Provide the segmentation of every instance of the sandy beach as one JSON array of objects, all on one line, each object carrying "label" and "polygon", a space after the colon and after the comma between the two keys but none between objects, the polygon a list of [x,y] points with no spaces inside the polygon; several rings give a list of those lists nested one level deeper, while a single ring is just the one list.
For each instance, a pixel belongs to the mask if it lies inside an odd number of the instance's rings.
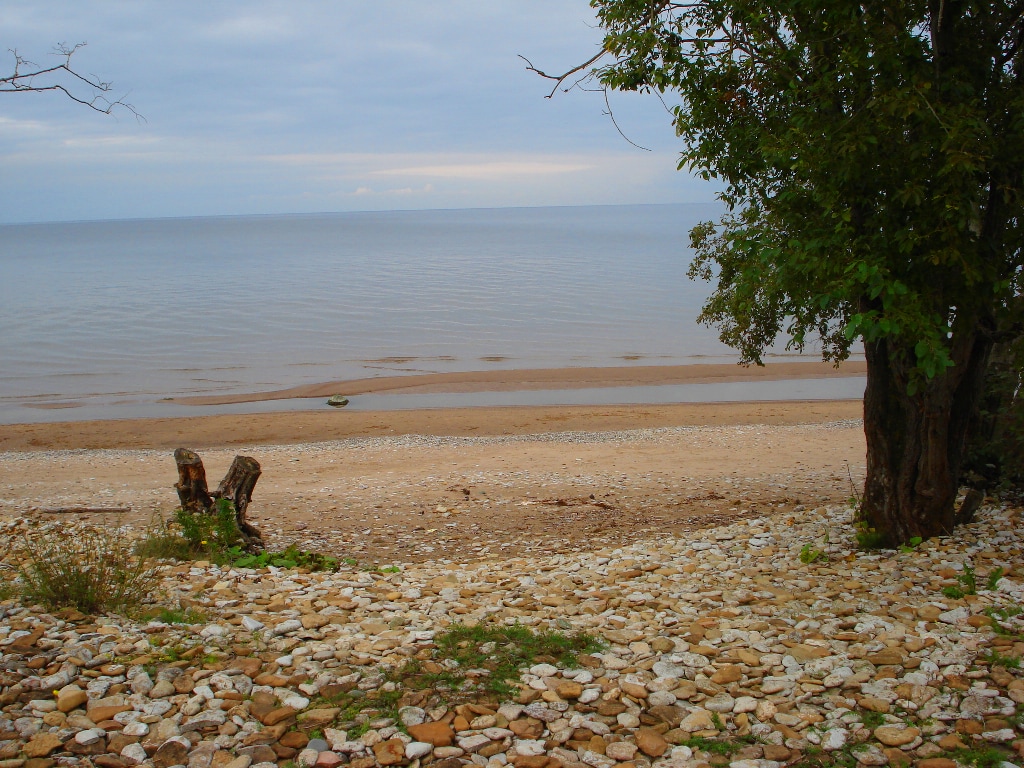
[{"label": "sandy beach", "polygon": [[[517,552],[553,552],[679,533],[752,516],[845,501],[862,480],[864,456],[860,401],[815,401],[612,406],[469,408],[365,412],[338,410],[0,426],[0,516],[25,515],[39,519],[88,519],[144,525],[172,514],[177,503],[173,449],[182,445],[200,452],[214,486],[237,453],[254,456],[263,468],[249,513],[275,547],[291,543],[375,563],[492,557]],[[710,366],[719,375],[764,374],[764,369]],[[440,382],[410,381],[405,386],[437,387]],[[566,373],[545,374],[544,387]],[[807,372],[799,366],[773,374]],[[470,386],[468,375],[453,385]],[[56,511],[94,509],[110,512]]]}]

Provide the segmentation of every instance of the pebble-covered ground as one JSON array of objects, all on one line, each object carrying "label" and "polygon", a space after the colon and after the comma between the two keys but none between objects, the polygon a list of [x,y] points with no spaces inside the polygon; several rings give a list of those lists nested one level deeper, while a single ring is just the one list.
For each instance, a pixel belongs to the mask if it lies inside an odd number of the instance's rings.
[{"label": "pebble-covered ground", "polygon": [[[618,546],[599,544],[564,553],[409,563],[396,572],[345,570],[335,573],[237,569],[198,563],[164,567],[162,601],[201,612],[200,623],[184,625],[46,611],[7,600],[0,605],[0,768],[171,766],[234,768],[285,766],[482,766],[626,768],[717,766],[772,768],[801,763],[949,768],[995,746],[1004,760],[1020,765],[1024,736],[1017,710],[1024,701],[1024,679],[1016,661],[1024,650],[1024,624],[1016,614],[1024,603],[1024,567],[1018,510],[989,505],[974,525],[906,552],[862,552],[855,548],[848,506],[801,506],[682,536],[661,534]],[[339,692],[403,688],[385,675],[413,658],[444,667],[433,640],[455,622],[521,625],[594,634],[607,644],[567,669],[541,660],[522,671],[520,685],[507,700],[446,704],[440,691],[404,691],[397,718],[350,717],[329,704]],[[21,535],[59,524],[17,517],[3,524],[1,545],[9,561]],[[969,568],[977,575],[977,594],[953,600],[942,588],[962,585]],[[718,741],[731,745],[729,755],[710,746]]]}]

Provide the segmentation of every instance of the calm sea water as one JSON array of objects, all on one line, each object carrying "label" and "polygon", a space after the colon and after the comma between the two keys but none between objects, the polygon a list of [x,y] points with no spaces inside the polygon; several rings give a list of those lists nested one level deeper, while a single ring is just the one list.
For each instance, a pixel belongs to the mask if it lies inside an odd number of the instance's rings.
[{"label": "calm sea water", "polygon": [[[512,368],[680,363],[733,360],[736,356],[695,320],[709,286],[687,280],[689,228],[718,212],[713,204],[366,213],[12,225],[0,227],[0,422],[35,421],[33,404],[62,403],[104,408],[104,415],[161,413],[159,400],[181,394],[253,392],[331,380],[403,373]],[[76,418],[70,408],[59,418]]]}]

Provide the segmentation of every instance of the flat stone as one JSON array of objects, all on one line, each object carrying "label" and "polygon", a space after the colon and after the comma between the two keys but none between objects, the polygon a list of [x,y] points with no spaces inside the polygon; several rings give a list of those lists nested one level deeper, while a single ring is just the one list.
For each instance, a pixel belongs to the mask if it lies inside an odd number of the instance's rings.
[{"label": "flat stone", "polygon": [[874,737],[885,746],[898,747],[911,743],[920,736],[920,730],[912,727],[898,726],[878,726],[873,733]]},{"label": "flat stone", "polygon": [[23,752],[27,758],[42,758],[46,757],[63,746],[63,742],[56,733],[45,732],[34,735],[23,747]]},{"label": "flat stone", "polygon": [[669,745],[661,733],[650,728],[640,728],[637,732],[635,737],[637,748],[648,756],[656,758],[662,756],[668,749]]},{"label": "flat stone", "polygon": [[88,694],[77,685],[69,684],[60,689],[58,693],[56,702],[57,710],[64,713],[68,713],[77,708],[85,704],[88,700]]},{"label": "flat stone", "polygon": [[408,726],[407,730],[410,736],[417,741],[431,744],[435,747],[446,747],[451,745],[455,738],[455,733],[448,723],[439,721]]}]

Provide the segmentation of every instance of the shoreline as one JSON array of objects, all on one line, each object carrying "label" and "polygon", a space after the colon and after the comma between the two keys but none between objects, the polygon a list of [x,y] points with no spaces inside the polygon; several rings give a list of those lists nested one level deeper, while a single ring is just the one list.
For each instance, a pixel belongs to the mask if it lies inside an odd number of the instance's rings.
[{"label": "shoreline", "polygon": [[860,420],[863,406],[860,400],[690,403],[659,405],[474,407],[387,411],[352,411],[330,409],[235,415],[208,415],[174,418],[145,418],[0,425],[0,452],[33,452],[96,449],[169,449],[186,446],[194,449],[320,443],[350,438],[413,435],[436,436],[499,436],[573,432],[607,432],[668,427],[759,425],[777,426]]}]

